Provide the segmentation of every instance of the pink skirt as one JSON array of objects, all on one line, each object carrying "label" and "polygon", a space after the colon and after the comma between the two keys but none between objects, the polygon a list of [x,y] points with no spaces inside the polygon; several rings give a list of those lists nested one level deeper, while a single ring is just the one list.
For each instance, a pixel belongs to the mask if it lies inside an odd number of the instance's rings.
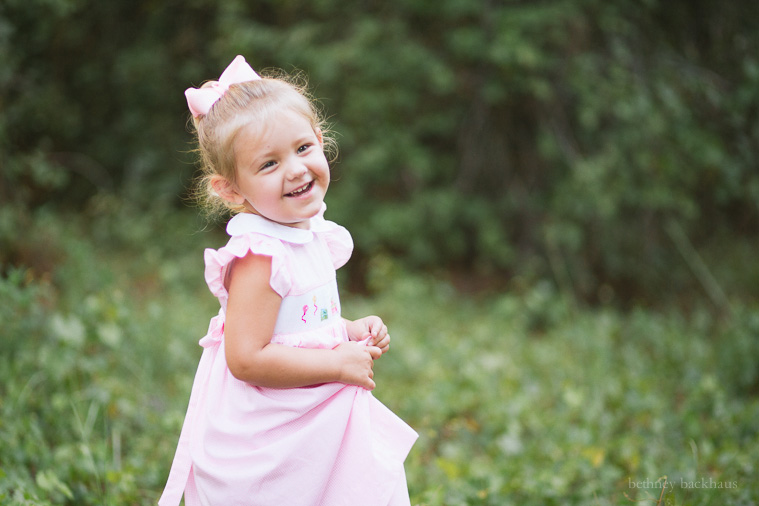
[{"label": "pink skirt", "polygon": [[190,403],[167,485],[159,502],[159,506],[177,506],[184,492],[186,506],[282,506],[357,506],[409,505],[403,462],[417,437],[417,433],[363,388],[339,383],[330,383],[305,388],[279,389],[255,387],[233,378],[226,365],[223,340],[218,332],[209,332],[193,386]]}]

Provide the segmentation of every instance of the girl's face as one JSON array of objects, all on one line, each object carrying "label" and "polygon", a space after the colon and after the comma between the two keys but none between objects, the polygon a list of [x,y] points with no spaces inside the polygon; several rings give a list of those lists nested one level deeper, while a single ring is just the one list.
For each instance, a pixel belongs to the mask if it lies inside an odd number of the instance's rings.
[{"label": "girl's face", "polygon": [[221,194],[235,203],[244,205],[249,211],[281,224],[299,228],[309,228],[309,220],[320,211],[330,180],[329,166],[323,150],[323,139],[320,131],[315,131],[308,120],[291,109],[270,119],[265,126],[250,124],[240,131],[233,144],[236,169],[236,184],[229,184]]}]

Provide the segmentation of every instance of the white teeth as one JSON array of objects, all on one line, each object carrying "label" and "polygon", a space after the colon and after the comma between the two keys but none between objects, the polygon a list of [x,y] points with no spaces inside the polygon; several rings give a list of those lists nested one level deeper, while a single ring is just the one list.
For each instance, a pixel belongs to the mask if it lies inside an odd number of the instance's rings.
[{"label": "white teeth", "polygon": [[306,191],[310,188],[311,184],[312,183],[307,183],[307,184],[289,193],[288,195],[292,195],[294,196],[302,193]]}]

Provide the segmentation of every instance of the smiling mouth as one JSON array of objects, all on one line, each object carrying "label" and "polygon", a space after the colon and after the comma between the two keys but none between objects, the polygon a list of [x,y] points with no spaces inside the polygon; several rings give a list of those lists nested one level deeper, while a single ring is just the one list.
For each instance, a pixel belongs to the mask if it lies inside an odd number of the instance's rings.
[{"label": "smiling mouth", "polygon": [[314,184],[314,180],[304,185],[289,193],[285,194],[285,197],[297,197],[305,194],[309,192],[312,188]]}]

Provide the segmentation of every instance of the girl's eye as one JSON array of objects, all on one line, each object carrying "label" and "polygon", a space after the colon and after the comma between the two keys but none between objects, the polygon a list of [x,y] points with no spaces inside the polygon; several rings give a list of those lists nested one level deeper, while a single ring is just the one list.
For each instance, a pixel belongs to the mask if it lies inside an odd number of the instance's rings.
[{"label": "girl's eye", "polygon": [[298,148],[297,153],[300,154],[304,152],[310,148],[311,146],[311,144],[304,144]]},{"label": "girl's eye", "polygon": [[261,166],[260,170],[262,170],[262,171],[272,167],[277,163],[273,161],[268,161]]}]

